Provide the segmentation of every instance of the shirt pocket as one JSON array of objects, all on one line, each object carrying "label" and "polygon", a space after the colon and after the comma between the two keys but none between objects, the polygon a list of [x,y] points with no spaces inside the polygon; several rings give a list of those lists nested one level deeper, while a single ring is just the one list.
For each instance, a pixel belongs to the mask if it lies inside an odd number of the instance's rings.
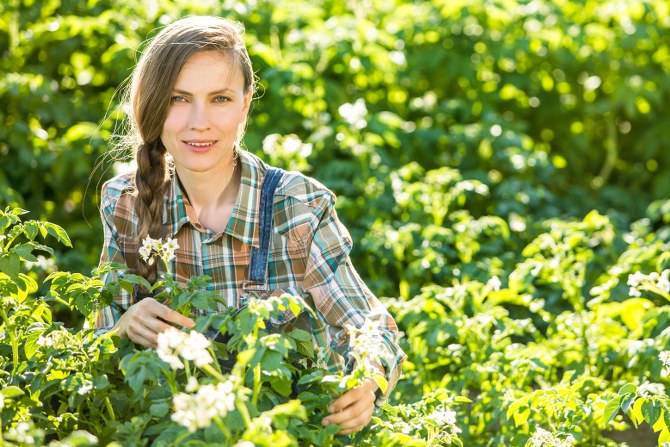
[{"label": "shirt pocket", "polygon": [[309,255],[310,245],[312,238],[312,228],[309,222],[303,222],[291,227],[277,231],[275,228],[275,237],[272,238],[270,253],[274,258],[284,258],[293,261],[306,261]]}]

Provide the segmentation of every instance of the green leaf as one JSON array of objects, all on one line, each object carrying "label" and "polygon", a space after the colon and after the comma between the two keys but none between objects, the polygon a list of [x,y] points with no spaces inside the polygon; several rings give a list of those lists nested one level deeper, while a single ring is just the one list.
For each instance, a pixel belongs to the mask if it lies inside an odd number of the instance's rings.
[{"label": "green leaf", "polygon": [[201,293],[202,292],[197,292],[191,296],[190,303],[194,308],[203,310],[207,310],[209,307],[209,294],[205,292]]},{"label": "green leaf", "polygon": [[30,360],[32,358],[39,348],[37,342],[39,338],[43,333],[45,331],[34,331],[25,337],[24,347],[24,352],[26,359]]},{"label": "green leaf", "polygon": [[300,385],[304,385],[316,382],[318,382],[323,378],[324,372],[321,370],[317,370],[313,372],[305,375],[304,375],[298,380],[298,384]]},{"label": "green leaf", "polygon": [[632,410],[631,418],[634,423],[636,429],[640,423],[645,420],[642,410],[643,404],[648,400],[645,398],[638,398],[633,405]]},{"label": "green leaf", "polygon": [[261,367],[263,371],[270,373],[276,371],[279,367],[283,359],[283,357],[279,352],[267,349],[269,350],[265,350],[265,354],[261,362]]},{"label": "green leaf", "polygon": [[146,288],[147,290],[151,290],[151,285],[144,277],[134,274],[126,274],[118,280],[121,286],[128,292],[133,293],[134,285],[137,284]]},{"label": "green leaf", "polygon": [[382,393],[386,393],[386,392],[388,388],[388,382],[385,377],[380,374],[376,374],[372,377],[378,385],[382,392]]},{"label": "green leaf", "polygon": [[641,406],[641,413],[643,418],[650,426],[654,426],[659,419],[661,415],[661,404],[655,400],[645,399],[639,399],[644,400]]},{"label": "green leaf", "polygon": [[515,413],[519,408],[522,404],[522,400],[518,399],[520,400],[513,401],[509,406],[507,410],[506,417],[509,419],[513,413]]},{"label": "green leaf", "polygon": [[33,221],[29,221],[24,223],[23,229],[24,233],[29,240],[31,240],[31,241],[35,239],[38,233],[39,229],[39,225],[37,222]]},{"label": "green leaf", "polygon": [[295,329],[288,333],[290,337],[296,340],[305,342],[312,343],[312,335],[307,331],[300,329]]},{"label": "green leaf", "polygon": [[526,423],[530,415],[530,410],[531,409],[527,408],[526,409],[520,412],[516,412],[513,416],[516,427],[522,425]]},{"label": "green leaf", "polygon": [[605,407],[603,416],[607,420],[606,424],[610,424],[617,414],[620,408],[621,396],[617,396],[610,400]]},{"label": "green leaf", "polygon": [[4,272],[11,278],[17,278],[20,272],[20,257],[15,253],[4,254],[0,259],[0,272]]},{"label": "green leaf", "polygon": [[621,387],[619,391],[619,395],[622,396],[626,394],[636,394],[637,392],[637,386],[631,383],[628,383]]},{"label": "green leaf", "polygon": [[16,386],[8,386],[0,390],[0,394],[2,394],[4,398],[8,398],[11,399],[20,396],[22,396],[25,392],[18,387]]},{"label": "green leaf", "polygon": [[150,414],[153,416],[161,418],[168,414],[168,413],[170,409],[170,405],[168,402],[164,401],[163,402],[155,403],[150,406]]},{"label": "green leaf", "polygon": [[45,222],[45,227],[50,235],[54,236],[58,241],[62,243],[68,247],[73,247],[69,237],[63,228],[58,225],[49,222]]},{"label": "green leaf", "polygon": [[273,390],[274,390],[282,396],[287,397],[291,395],[292,389],[292,380],[282,377],[274,377],[270,379],[270,384]]},{"label": "green leaf", "polygon": [[636,396],[635,394],[628,394],[624,396],[623,396],[620,404],[621,408],[624,413],[628,413],[628,411],[632,403]]},{"label": "green leaf", "polygon": [[670,442],[670,431],[667,427],[663,429],[659,435],[658,441],[658,445],[662,447],[663,443]]},{"label": "green leaf", "polygon": [[14,251],[21,259],[30,262],[37,262],[37,259],[32,253],[35,247],[34,247],[29,244],[23,244],[16,247]]}]

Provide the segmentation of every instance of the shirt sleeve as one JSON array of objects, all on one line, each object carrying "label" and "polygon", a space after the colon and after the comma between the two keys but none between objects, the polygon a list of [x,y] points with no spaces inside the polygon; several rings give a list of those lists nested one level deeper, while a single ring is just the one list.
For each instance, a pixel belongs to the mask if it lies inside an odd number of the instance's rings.
[{"label": "shirt sleeve", "polygon": [[[110,182],[103,185],[100,211],[103,228],[104,239],[99,264],[114,263],[127,264],[121,246],[124,238],[117,230],[115,222],[117,213],[122,212],[124,208],[118,206],[123,193]],[[112,329],[122,314],[131,304],[131,294],[121,288],[119,294],[115,295],[111,305],[101,308],[96,321],[96,333],[100,334],[105,333]],[[107,285],[118,280],[118,270],[112,270],[101,277],[103,284]]]},{"label": "shirt sleeve", "polygon": [[313,236],[309,248],[309,255],[303,283],[304,290],[312,296],[319,317],[325,319],[328,325],[328,340],[331,347],[339,352],[346,352],[348,348],[348,335],[346,329],[349,325],[360,329],[366,319],[376,322],[381,333],[384,353],[381,361],[385,369],[388,388],[377,403],[383,403],[397,384],[406,355],[398,345],[398,329],[396,323],[385,307],[369,289],[357,273],[349,258],[352,242],[347,230],[338,219],[334,206],[335,199],[332,193],[324,195],[319,201],[316,211],[315,228],[310,232]]}]

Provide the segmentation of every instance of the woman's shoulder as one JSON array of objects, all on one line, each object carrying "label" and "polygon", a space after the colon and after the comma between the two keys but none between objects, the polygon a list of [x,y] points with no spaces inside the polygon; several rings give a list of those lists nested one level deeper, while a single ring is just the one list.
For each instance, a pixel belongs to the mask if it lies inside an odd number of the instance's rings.
[{"label": "woman's shoulder", "polygon": [[307,205],[320,206],[325,202],[334,204],[336,200],[335,194],[319,181],[300,172],[294,171],[286,171],[281,181],[277,190],[277,195],[293,199]]},{"label": "woman's shoulder", "polygon": [[134,173],[129,172],[117,175],[104,183],[101,190],[101,198],[100,202],[102,214],[110,219],[119,215],[132,215],[134,208],[133,202],[135,195]]},{"label": "woman's shoulder", "polygon": [[102,197],[103,201],[106,199],[116,199],[126,192],[131,192],[135,189],[134,178],[134,172],[127,172],[125,173],[119,174],[103,183],[102,190]]}]

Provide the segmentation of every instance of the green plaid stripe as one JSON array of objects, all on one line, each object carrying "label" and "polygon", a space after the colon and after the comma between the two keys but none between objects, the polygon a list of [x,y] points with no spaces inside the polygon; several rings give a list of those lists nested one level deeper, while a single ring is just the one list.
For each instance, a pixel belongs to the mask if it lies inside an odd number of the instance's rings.
[{"label": "green plaid stripe", "polygon": [[[393,319],[360,278],[349,260],[352,242],[348,232],[337,217],[334,194],[317,181],[296,172],[286,173],[277,188],[274,204],[274,231],[269,252],[269,278],[271,290],[281,290],[300,295],[314,304],[318,319],[309,322],[316,344],[328,350],[328,360],[332,369],[344,368],[342,354],[347,351],[346,325],[361,327],[366,317],[378,319],[389,354],[384,363],[391,390],[397,381],[405,355],[397,344],[398,330]],[[184,283],[193,275],[208,275],[213,278],[208,287],[225,297],[228,306],[238,306],[242,291],[242,283],[247,277],[251,248],[258,245],[258,206],[262,181],[268,166],[260,158],[240,149],[238,161],[242,169],[242,182],[229,224],[223,232],[217,234],[201,226],[197,220],[175,174],[165,195],[163,218],[164,237],[176,238],[180,247],[171,267],[178,281]],[[132,173],[116,177],[104,184],[102,190],[101,214],[104,227],[104,244],[100,262],[132,263],[136,261],[141,243],[136,235],[137,219],[134,209]],[[133,303],[131,295],[123,291],[114,298],[114,305],[101,310],[97,325],[99,329],[110,330],[123,312]],[[116,279],[113,273],[103,278],[106,283]]]}]

